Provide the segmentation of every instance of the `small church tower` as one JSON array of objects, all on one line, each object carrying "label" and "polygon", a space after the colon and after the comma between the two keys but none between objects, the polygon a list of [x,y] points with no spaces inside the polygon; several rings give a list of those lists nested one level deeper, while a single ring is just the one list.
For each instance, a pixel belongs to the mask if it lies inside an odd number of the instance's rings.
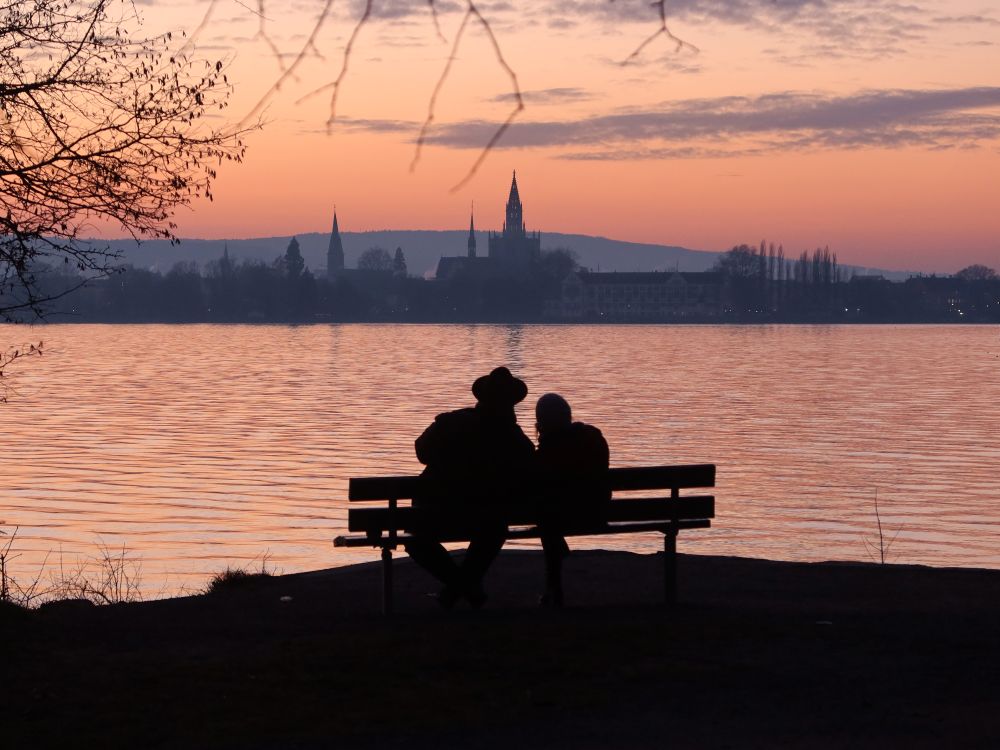
[{"label": "small church tower", "polygon": [[345,266],[344,252],[339,229],[338,219],[335,208],[332,231],[327,254],[327,278],[332,279],[343,271]]},{"label": "small church tower", "polygon": [[476,258],[477,256],[476,242],[474,226],[474,219],[473,212],[470,210],[470,227],[468,240],[467,244],[468,248],[468,258]]},{"label": "small church tower", "polygon": [[233,265],[228,250],[228,242],[226,242],[224,246],[224,253],[219,263],[219,267],[220,275],[225,276],[231,275],[233,270]]}]

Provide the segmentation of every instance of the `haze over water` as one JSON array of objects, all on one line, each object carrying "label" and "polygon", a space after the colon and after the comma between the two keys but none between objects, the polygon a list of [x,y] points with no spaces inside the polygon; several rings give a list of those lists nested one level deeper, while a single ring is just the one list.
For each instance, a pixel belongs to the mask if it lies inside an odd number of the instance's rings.
[{"label": "haze over water", "polygon": [[[996,328],[931,326],[439,326],[359,325],[298,327],[232,326],[52,326],[36,329],[2,326],[5,341],[44,338],[46,355],[17,364],[12,401],[1,408],[7,447],[0,482],[0,523],[20,529],[16,572],[33,575],[50,551],[48,565],[94,556],[98,542],[128,547],[141,562],[146,596],[200,588],[212,573],[268,555],[269,564],[287,573],[378,559],[375,550],[333,550],[330,540],[346,529],[348,477],[419,472],[412,441],[440,411],[471,404],[471,380],[502,363],[527,382],[531,392],[517,410],[522,427],[533,438],[533,403],[542,392],[557,391],[571,401],[576,418],[600,426],[610,443],[613,466],[710,462],[718,464],[717,518],[712,529],[681,534],[680,551],[793,560],[869,560],[877,535],[873,503],[876,489],[891,562],[1000,568],[1000,429],[1000,336]],[[576,540],[570,544],[654,552],[662,541],[656,536]]]}]

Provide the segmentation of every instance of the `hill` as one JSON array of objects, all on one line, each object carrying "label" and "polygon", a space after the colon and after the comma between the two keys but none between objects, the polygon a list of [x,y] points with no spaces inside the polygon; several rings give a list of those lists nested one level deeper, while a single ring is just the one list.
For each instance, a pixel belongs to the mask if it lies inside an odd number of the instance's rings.
[{"label": "hill", "polygon": [[[543,249],[568,248],[575,252],[582,266],[595,269],[625,271],[678,269],[686,271],[707,270],[715,261],[717,254],[672,246],[635,243],[582,235],[546,233],[541,236]],[[232,240],[184,239],[174,247],[165,241],[148,241],[139,246],[129,240],[114,240],[110,245],[122,251],[126,262],[141,267],[165,271],[179,261],[203,264],[221,256],[226,243],[234,260],[252,259],[270,262],[283,253],[290,239],[286,236]],[[427,231],[383,230],[367,232],[342,232],[346,264],[352,268],[363,250],[376,246],[392,251],[402,246],[411,275],[432,275],[441,255],[464,255],[466,251],[467,231]],[[307,266],[313,270],[325,268],[329,235],[325,233],[296,234]],[[476,232],[479,254],[487,253],[487,232]]]},{"label": "hill", "polygon": [[[581,267],[605,271],[644,271],[663,270],[706,271],[716,262],[719,252],[695,250],[677,246],[630,242],[601,237],[553,232],[542,234],[542,249],[566,248],[574,251]],[[291,236],[222,240],[182,239],[176,247],[163,240],[147,241],[138,246],[132,240],[113,240],[109,244],[122,252],[125,263],[164,272],[179,262],[196,262],[201,266],[222,256],[224,247],[228,244],[231,257],[236,261],[251,259],[269,263],[284,253]],[[368,248],[378,246],[392,252],[397,246],[403,249],[411,276],[429,276],[434,274],[440,256],[466,255],[467,232],[462,230],[439,231],[421,230],[380,230],[373,232],[341,232],[347,267],[354,267],[360,254]],[[307,233],[296,235],[307,266],[314,271],[325,269],[329,233]],[[911,273],[849,266],[846,270],[861,273],[880,273],[893,280],[904,280]],[[486,232],[476,232],[479,254],[486,255],[488,246]]]}]

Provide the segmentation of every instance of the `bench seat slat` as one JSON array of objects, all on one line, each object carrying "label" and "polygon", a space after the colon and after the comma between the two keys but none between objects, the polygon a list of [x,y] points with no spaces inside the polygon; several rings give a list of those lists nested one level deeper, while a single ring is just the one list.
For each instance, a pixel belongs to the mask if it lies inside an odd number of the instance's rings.
[{"label": "bench seat slat", "polygon": [[[630,533],[653,532],[661,533],[673,526],[678,530],[710,528],[712,522],[707,519],[680,520],[675,523],[659,521],[612,524],[602,527],[593,527],[585,529],[566,530],[565,537],[582,536],[607,535]],[[336,536],[333,546],[343,548],[378,547],[389,542],[388,536],[370,537],[363,535]],[[540,537],[537,527],[511,529],[506,539],[535,539]],[[414,537],[405,533],[397,536],[395,542],[401,545]],[[449,542],[457,542],[468,541],[466,536],[452,538],[446,537],[440,541]]]},{"label": "bench seat slat", "polygon": [[[690,496],[675,499],[665,498],[636,498],[612,500],[609,504],[607,518],[609,522],[644,521],[661,521],[714,518],[714,496]],[[393,529],[401,530],[415,524],[421,510],[408,507],[402,507],[394,510],[383,508],[367,508],[351,509],[348,514],[348,530],[354,532],[387,531]],[[515,507],[509,509],[507,520],[509,525],[532,525],[538,522],[537,510],[531,506]]]},{"label": "bench seat slat", "polygon": [[373,477],[353,478],[349,479],[349,487],[348,500],[353,501],[384,501],[390,499],[411,499],[419,489],[420,477],[416,476],[388,476],[386,477]]},{"label": "bench seat slat", "polygon": [[[608,473],[609,486],[614,491],[636,491],[670,489],[685,489],[714,487],[716,467],[712,464],[622,468],[611,468]],[[390,499],[410,499],[419,491],[420,478],[416,476],[356,477],[350,479],[348,497],[351,502],[384,501]]]}]

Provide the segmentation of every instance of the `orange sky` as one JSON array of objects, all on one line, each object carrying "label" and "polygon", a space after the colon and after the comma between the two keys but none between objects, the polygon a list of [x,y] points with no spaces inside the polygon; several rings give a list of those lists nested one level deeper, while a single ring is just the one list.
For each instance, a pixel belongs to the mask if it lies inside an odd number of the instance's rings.
[{"label": "orange sky", "polygon": [[[656,38],[629,66],[619,64],[658,24],[645,0],[571,2],[567,0],[480,4],[525,94],[526,109],[466,186],[452,193],[510,108],[511,85],[480,26],[470,22],[450,78],[442,89],[428,145],[414,173],[409,171],[417,132],[462,17],[462,2],[437,2],[445,43],[436,37],[425,0],[376,2],[376,18],[360,32],[340,93],[333,132],[327,135],[328,93],[295,102],[336,77],[347,37],[363,3],[338,4],[317,38],[317,50],[267,103],[265,128],[251,137],[246,163],[222,170],[214,199],[178,216],[182,236],[241,237],[327,231],[335,203],[344,229],[449,229],[467,226],[469,205],[475,200],[478,228],[499,228],[511,170],[517,168],[528,229],[581,233],[714,250],[763,238],[784,243],[787,252],[829,244],[846,263],[949,273],[974,261],[1000,267],[1000,13],[972,0],[901,4],[866,0],[744,0],[729,3],[683,2],[671,3],[671,30],[699,48],[677,50],[667,38]],[[197,44],[199,55],[228,59],[236,91],[229,114],[237,120],[254,106],[280,74],[278,61],[258,33],[260,19],[244,3],[218,0]],[[325,0],[265,1],[265,29],[288,65],[310,31]],[[157,0],[143,6],[147,30],[194,28],[210,3]]]}]

